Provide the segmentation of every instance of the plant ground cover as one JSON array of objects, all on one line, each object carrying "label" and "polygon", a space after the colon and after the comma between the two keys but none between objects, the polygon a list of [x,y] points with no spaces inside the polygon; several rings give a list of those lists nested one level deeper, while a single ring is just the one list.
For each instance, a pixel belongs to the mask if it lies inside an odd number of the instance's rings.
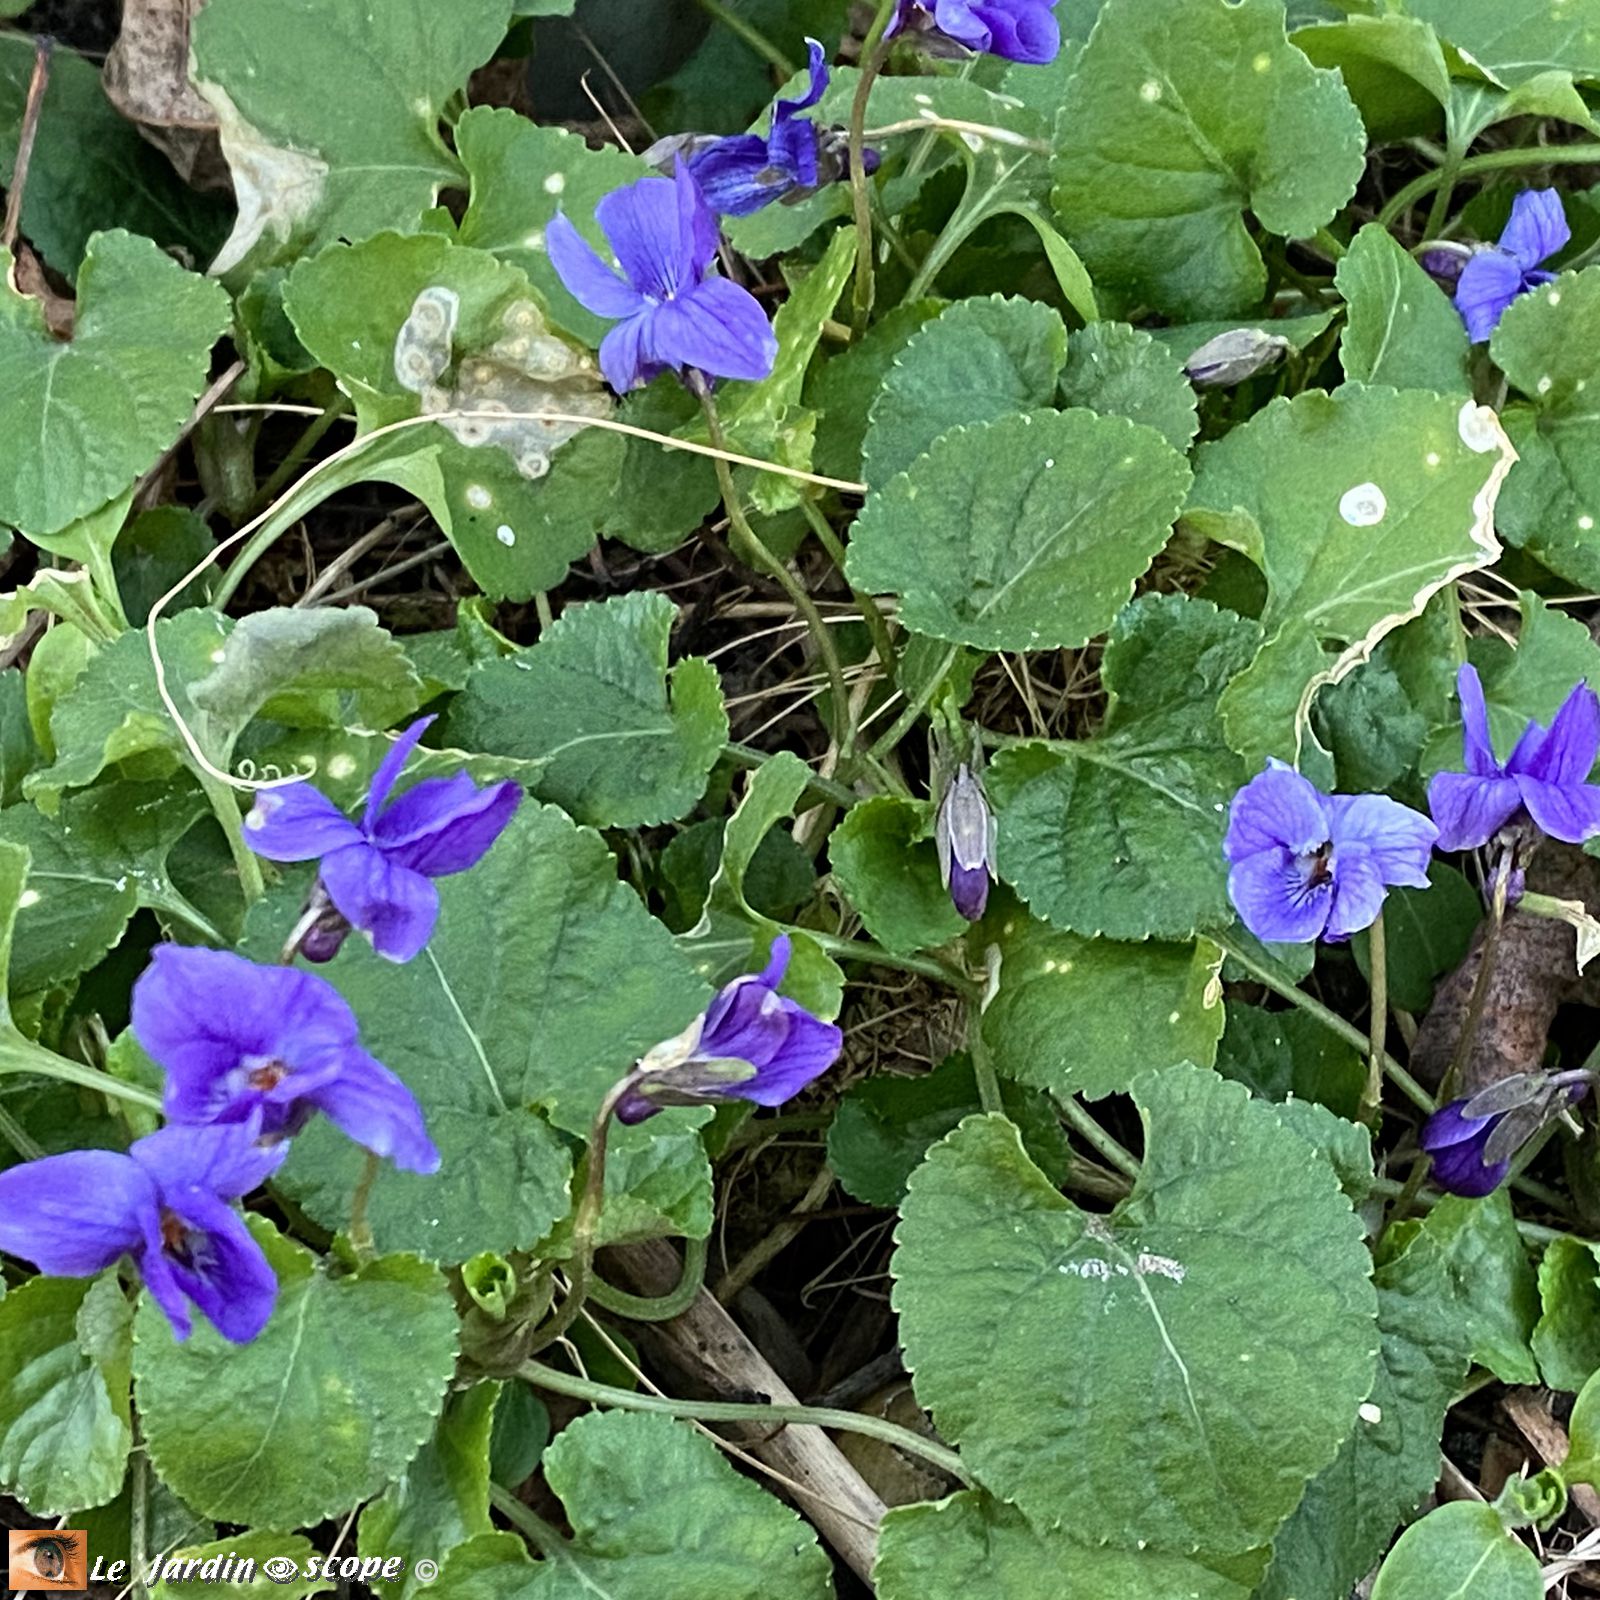
[{"label": "plant ground cover", "polygon": [[702,0],[698,8],[585,0],[124,0],[123,6],[0,2],[0,424],[0,1485],[18,1579],[174,1596],[169,1559],[302,1595],[945,1600],[1521,1600],[1600,1593],[1600,989],[1600,412],[1600,0]]}]

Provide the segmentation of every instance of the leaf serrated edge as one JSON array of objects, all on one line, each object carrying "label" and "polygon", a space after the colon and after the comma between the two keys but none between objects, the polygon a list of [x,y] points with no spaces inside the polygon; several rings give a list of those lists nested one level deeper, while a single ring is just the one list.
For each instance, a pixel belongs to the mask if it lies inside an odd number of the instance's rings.
[{"label": "leaf serrated edge", "polygon": [[[1014,412],[985,422],[958,424],[940,434],[914,462],[869,493],[852,530],[852,543],[847,551],[846,574],[854,584],[857,575],[850,574],[850,554],[864,523],[870,532],[872,514],[903,479],[910,483],[938,449],[961,436],[1008,425],[1020,417],[1025,425],[1080,414],[1093,418],[1097,426],[1118,427],[1133,433],[1148,435],[1184,469],[1181,497],[1166,521],[1167,535],[1141,571],[1130,582],[1110,626],[1115,625],[1134,598],[1139,581],[1169,539],[1186,506],[1194,475],[1187,453],[1177,449],[1159,430],[1119,414],[1101,413],[1085,407],[1056,408],[1047,406],[1024,412]],[[1020,648],[968,634],[953,638],[952,631],[934,632],[918,626],[907,617],[907,597],[902,591],[886,589],[874,592],[896,593],[901,596],[900,618],[902,625],[920,636],[991,652]],[[1099,633],[1080,639],[1036,639],[1021,648],[1028,650],[1075,649],[1085,645]]]},{"label": "leaf serrated edge", "polygon": [[[444,1373],[424,1420],[424,1430],[410,1446],[394,1477],[400,1477],[431,1437],[448,1397],[450,1380],[460,1355],[460,1323],[452,1316],[449,1369]],[[170,1331],[146,1289],[141,1291],[132,1322],[132,1375],[136,1399],[144,1370],[138,1358],[140,1349],[151,1348],[139,1336],[139,1326],[148,1305],[151,1319],[160,1318],[160,1325],[170,1338]],[[147,1434],[142,1438],[147,1457],[161,1481],[179,1493],[186,1504],[213,1520],[225,1522],[239,1520],[221,1511],[211,1511],[186,1492],[176,1490],[175,1481],[162,1464],[165,1458]],[[259,1530],[291,1532],[300,1527],[310,1527],[350,1508],[350,1501],[335,1501],[297,1518],[296,1522],[280,1527],[254,1516],[245,1519],[245,1525]],[[367,1269],[339,1280],[328,1277],[325,1259],[284,1235],[277,1236],[311,1264],[304,1280],[309,1284],[320,1278],[336,1292],[340,1284],[358,1284]],[[392,1252],[369,1264],[413,1262],[435,1280],[449,1294],[442,1268],[412,1252]],[[356,1504],[382,1491],[391,1478],[355,1496]],[[234,1493],[242,1480],[236,1479],[227,1492]]]}]

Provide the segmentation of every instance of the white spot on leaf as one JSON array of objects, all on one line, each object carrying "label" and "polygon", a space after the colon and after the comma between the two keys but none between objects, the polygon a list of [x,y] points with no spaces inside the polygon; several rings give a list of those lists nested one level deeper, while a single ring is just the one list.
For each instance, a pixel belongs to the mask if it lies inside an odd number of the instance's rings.
[{"label": "white spot on leaf", "polygon": [[1359,527],[1372,526],[1382,521],[1387,512],[1387,501],[1382,491],[1375,483],[1367,482],[1350,489],[1342,496],[1339,505],[1340,516],[1349,525]]},{"label": "white spot on leaf", "polygon": [[492,495],[489,490],[482,485],[474,483],[467,486],[464,492],[464,496],[469,506],[476,510],[486,510],[492,503]]},{"label": "white spot on leaf", "polygon": [[1464,403],[1458,415],[1458,432],[1464,444],[1476,453],[1483,453],[1496,448],[1499,442],[1500,432],[1495,414],[1492,409],[1469,400]]},{"label": "white spot on leaf", "polygon": [[516,533],[508,524],[500,524],[496,530],[496,536],[499,542],[508,547],[514,546],[516,539]]}]

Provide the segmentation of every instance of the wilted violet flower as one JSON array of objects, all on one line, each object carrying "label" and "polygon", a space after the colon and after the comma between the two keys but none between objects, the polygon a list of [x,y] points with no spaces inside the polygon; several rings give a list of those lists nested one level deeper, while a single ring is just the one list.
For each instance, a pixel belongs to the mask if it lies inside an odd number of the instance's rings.
[{"label": "wilted violet flower", "polygon": [[1057,0],[903,0],[888,31],[892,34],[904,28],[932,28],[976,52],[986,52],[1021,63],[1044,64],[1054,60],[1061,46],[1060,27],[1052,11]]},{"label": "wilted violet flower", "polygon": [[1231,864],[1229,895],[1245,926],[1260,940],[1298,944],[1321,938],[1337,942],[1374,923],[1390,885],[1426,887],[1429,856],[1437,834],[1434,824],[1413,810],[1381,795],[1325,796],[1305,778],[1281,762],[1269,761],[1268,766],[1234,796],[1223,851]]},{"label": "wilted violet flower", "polygon": [[938,810],[935,837],[943,882],[961,916],[974,923],[984,915],[991,882],[996,880],[997,826],[980,779],[962,762],[945,793]]},{"label": "wilted violet flower", "polygon": [[1529,1072],[1500,1080],[1468,1098],[1454,1100],[1430,1114],[1418,1141],[1432,1159],[1432,1177],[1447,1192],[1474,1198],[1487,1195],[1504,1180],[1517,1153],[1534,1134],[1588,1092],[1588,1068],[1559,1073]]},{"label": "wilted violet flower", "polygon": [[132,1029],[139,1043],[168,1074],[163,1108],[175,1124],[250,1123],[269,1143],[293,1136],[318,1110],[356,1142],[408,1171],[436,1172],[441,1158],[425,1130],[419,1106],[403,1082],[361,1048],[356,1015],[334,987],[316,974],[292,967],[258,965],[231,952],[161,944],[132,990]]},{"label": "wilted violet flower", "polygon": [[125,1252],[136,1260],[146,1285],[181,1342],[191,1334],[190,1302],[230,1341],[252,1340],[270,1319],[278,1284],[265,1255],[228,1201],[257,1187],[281,1164],[287,1147],[261,1147],[256,1120],[242,1122],[201,1128],[170,1126],[134,1143],[128,1151],[79,1150],[27,1162],[0,1172],[0,1248],[56,1276],[88,1276],[111,1266]]},{"label": "wilted violet flower", "polygon": [[[745,216],[795,191],[810,191],[819,185],[819,132],[813,120],[799,114],[817,105],[830,80],[824,49],[819,41],[808,38],[809,87],[801,99],[775,101],[767,136],[751,133],[714,139],[687,155],[686,164],[711,210],[722,215]],[[651,162],[658,147],[652,147],[643,158]],[[661,141],[669,149],[677,141]]]},{"label": "wilted violet flower", "polygon": [[1484,1151],[1491,1136],[1504,1119],[1503,1115],[1472,1117],[1465,1115],[1466,1100],[1455,1100],[1433,1112],[1427,1120],[1420,1136],[1421,1147],[1432,1157],[1432,1177],[1448,1193],[1475,1198],[1490,1194],[1504,1179],[1510,1168],[1510,1155],[1491,1162]]},{"label": "wilted violet flower", "polygon": [[618,321],[601,342],[598,360],[608,383],[620,394],[666,371],[692,370],[720,378],[761,379],[773,369],[778,345],[764,311],[751,294],[712,270],[719,242],[716,222],[692,175],[680,160],[673,178],[646,177],[604,196],[594,213],[621,266],[622,278],[604,263],[567,217],[557,213],[545,232],[552,264],[569,292],[594,315]]},{"label": "wilted violet flower", "polygon": [[1548,729],[1530,721],[1504,765],[1497,761],[1490,738],[1484,694],[1477,670],[1467,663],[1458,672],[1457,685],[1462,712],[1465,773],[1439,773],[1431,780],[1428,793],[1430,811],[1439,829],[1439,849],[1462,850],[1484,845],[1524,809],[1544,834],[1569,843],[1580,843],[1600,833],[1600,787],[1586,782],[1600,752],[1600,699],[1582,682],[1569,693]]},{"label": "wilted violet flower", "polygon": [[761,974],[741,976],[720,990],[705,1013],[679,1036],[656,1047],[640,1062],[641,1080],[617,1105],[617,1117],[625,1123],[641,1122],[668,1105],[697,1105],[737,1098],[771,1108],[791,1098],[833,1064],[842,1049],[842,1032],[776,992],[790,959],[791,939],[781,934],[774,940],[767,966]]},{"label": "wilted violet flower", "polygon": [[1461,268],[1454,300],[1473,343],[1488,339],[1511,301],[1537,286],[1552,281],[1555,274],[1539,269],[1541,263],[1562,249],[1571,237],[1560,196],[1552,189],[1522,191],[1514,200],[1511,215],[1497,244],[1476,250]]},{"label": "wilted violet flower", "polygon": [[[481,859],[508,824],[523,795],[519,785],[507,781],[481,788],[466,774],[423,780],[388,805],[388,796],[411,753],[434,717],[415,721],[395,743],[376,772],[359,826],[307,781],[261,791],[245,821],[245,839],[258,854],[276,861],[319,860],[319,879],[334,907],[349,924],[369,934],[378,953],[394,961],[407,962],[424,948],[437,920],[439,901],[432,879],[464,871]],[[338,942],[325,940],[308,952],[315,958],[330,959]]]}]

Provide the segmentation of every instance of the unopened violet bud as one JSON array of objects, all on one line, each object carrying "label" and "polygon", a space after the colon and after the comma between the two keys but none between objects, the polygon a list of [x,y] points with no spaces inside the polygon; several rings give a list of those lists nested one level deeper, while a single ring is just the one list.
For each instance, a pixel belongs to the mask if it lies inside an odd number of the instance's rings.
[{"label": "unopened violet bud", "polygon": [[330,907],[301,935],[297,952],[307,961],[314,964],[326,964],[334,959],[353,930],[352,924],[338,911]]},{"label": "unopened violet bud", "polygon": [[1416,259],[1425,272],[1441,287],[1452,294],[1473,251],[1472,247],[1455,241],[1439,240],[1426,242],[1418,253]]},{"label": "unopened violet bud", "polygon": [[1291,347],[1290,341],[1281,335],[1268,334],[1260,328],[1247,327],[1229,330],[1210,339],[1193,352],[1184,364],[1184,373],[1196,387],[1222,387],[1236,385],[1281,360]]},{"label": "unopened violet bud", "polygon": [[996,880],[997,826],[980,779],[963,762],[940,802],[935,834],[942,879],[958,912],[969,922],[977,922],[984,914],[991,882]]}]

